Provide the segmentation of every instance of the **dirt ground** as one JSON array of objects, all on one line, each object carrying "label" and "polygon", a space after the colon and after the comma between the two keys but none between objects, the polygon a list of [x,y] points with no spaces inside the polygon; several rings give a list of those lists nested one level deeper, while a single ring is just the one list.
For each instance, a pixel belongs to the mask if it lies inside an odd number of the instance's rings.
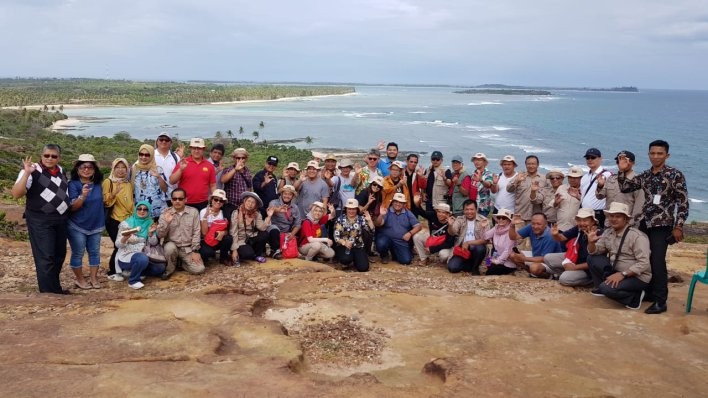
[{"label": "dirt ground", "polygon": [[[697,285],[692,313],[684,313],[690,274],[706,266],[706,245],[679,244],[672,247],[668,259],[672,277],[668,312],[654,317],[624,308],[609,300],[590,295],[587,288],[565,288],[554,281],[533,279],[521,273],[497,278],[448,273],[440,264],[424,267],[374,264],[370,273],[359,273],[332,265],[295,260],[273,261],[230,269],[213,262],[204,275],[192,276],[180,271],[168,281],[148,278],[145,289],[134,291],[124,282],[108,281],[101,270],[102,289],[77,290],[67,265],[62,272],[62,285],[71,289],[71,295],[41,295],[36,292],[36,279],[29,243],[0,239],[0,379],[4,397],[58,396],[274,396],[303,397],[322,396],[515,396],[522,397],[707,396],[708,388],[702,381],[708,372],[708,285]],[[110,252],[110,242],[106,237],[101,248],[105,263]]]}]

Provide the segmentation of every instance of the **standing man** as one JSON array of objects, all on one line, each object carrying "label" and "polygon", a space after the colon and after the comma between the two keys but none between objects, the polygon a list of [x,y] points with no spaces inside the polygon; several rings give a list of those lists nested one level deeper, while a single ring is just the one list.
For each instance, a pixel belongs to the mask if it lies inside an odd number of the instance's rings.
[{"label": "standing man", "polygon": [[222,161],[223,156],[225,152],[225,148],[223,144],[219,143],[213,145],[210,151],[210,156],[207,160],[214,165],[216,172],[216,183],[218,189],[223,189],[223,183],[220,182],[221,175],[225,167]]},{"label": "standing man", "polygon": [[[253,178],[252,183],[254,192],[259,196],[264,204],[269,204],[274,200],[278,198],[277,185],[278,180],[274,172],[278,164],[278,158],[272,155],[267,158],[263,169],[256,173]],[[261,214],[264,219],[267,217],[267,206],[262,206],[260,210]]]},{"label": "standing man", "polygon": [[595,212],[599,225],[605,226],[605,215],[604,211],[606,204],[605,199],[598,199],[595,193],[597,189],[597,180],[601,175],[606,179],[610,177],[611,173],[602,167],[602,156],[600,150],[596,148],[589,148],[586,152],[585,157],[589,172],[582,177],[581,182],[581,203],[580,207],[585,208],[592,208]]},{"label": "standing man", "polygon": [[379,151],[376,149],[371,149],[365,157],[366,166],[362,168],[357,168],[356,171],[359,177],[359,185],[357,186],[356,193],[357,195],[362,191],[367,188],[372,181],[374,177],[379,176],[383,177],[383,175],[378,168],[379,156]]},{"label": "standing man", "polygon": [[508,185],[514,180],[517,175],[515,169],[517,166],[515,159],[512,155],[506,155],[501,159],[500,164],[502,168],[502,173],[493,176],[493,183],[491,191],[496,194],[494,206],[494,213],[496,214],[498,210],[503,208],[510,210],[513,214],[515,211],[515,195],[507,189]]},{"label": "standing man", "polygon": [[247,191],[251,191],[253,187],[253,177],[251,172],[247,165],[249,154],[245,148],[237,148],[232,153],[233,165],[225,169],[222,175],[221,180],[224,185],[224,189],[227,195],[228,202],[224,207],[224,214],[229,220],[234,210],[238,209],[242,203],[242,194]]},{"label": "standing man", "polygon": [[546,174],[547,183],[544,188],[540,188],[540,184],[532,184],[531,188],[530,197],[532,203],[542,206],[542,211],[546,216],[549,223],[553,224],[557,222],[557,211],[554,206],[555,202],[555,195],[558,189],[563,183],[565,176],[561,169],[552,169]]},{"label": "standing man", "polygon": [[172,174],[169,178],[170,184],[176,184],[187,192],[188,201],[186,204],[200,210],[206,207],[208,203],[209,196],[216,187],[216,172],[214,166],[204,158],[205,144],[203,138],[192,138],[190,142],[190,156],[181,160],[177,166],[173,169]]},{"label": "standing man", "polygon": [[[619,186],[618,179],[618,175],[612,175],[606,179],[602,176],[598,177],[596,195],[600,199],[605,199],[607,209],[612,202],[618,202],[627,204],[632,217],[630,220],[630,226],[636,226],[641,217],[644,201],[644,194],[642,190],[637,190],[630,193],[622,193]],[[625,174],[625,179],[632,179],[636,174],[633,169],[635,162],[635,156],[631,151],[623,150],[615,158],[616,163],[619,164],[619,158],[626,158],[630,165],[630,169]]]},{"label": "standing man", "polygon": [[161,132],[157,138],[155,144],[155,153],[154,155],[157,168],[157,173],[163,172],[165,176],[168,186],[165,198],[168,206],[171,206],[170,198],[172,192],[178,185],[170,183],[170,177],[173,171],[179,163],[184,153],[184,145],[180,142],[176,151],[171,151],[172,139],[168,132]]},{"label": "standing man", "polygon": [[[469,175],[464,167],[462,156],[456,155],[452,159],[452,164],[451,177],[446,182],[448,185],[448,193],[450,200],[453,216],[461,216],[463,213],[463,203],[469,199],[469,186],[467,187],[463,186],[463,182]],[[476,202],[476,195],[474,199]]]},{"label": "standing man", "polygon": [[201,229],[199,211],[192,207],[186,206],[187,196],[186,191],[182,188],[178,188],[173,191],[171,198],[173,206],[163,211],[158,220],[157,237],[164,240],[164,249],[167,262],[166,270],[161,277],[164,281],[169,279],[176,269],[177,264],[181,260],[182,268],[192,274],[200,274],[204,272],[205,267],[199,253],[201,237]]},{"label": "standing man", "polygon": [[426,217],[430,222],[434,222],[437,217],[433,206],[440,203],[447,203],[445,196],[447,193],[448,188],[446,182],[445,168],[442,163],[443,157],[442,153],[439,151],[434,151],[431,155],[431,165],[424,174],[424,178],[426,179],[426,184],[424,200],[426,203]]},{"label": "standing man", "polygon": [[583,174],[583,170],[578,166],[572,166],[568,174],[568,183],[562,185],[557,189],[553,198],[549,198],[552,202],[556,210],[557,226],[560,231],[565,231],[571,229],[576,225],[575,218],[577,213],[580,208],[580,198],[581,200],[580,185]]},{"label": "standing man", "polygon": [[473,173],[467,178],[463,182],[463,188],[467,189],[469,194],[469,190],[476,190],[477,194],[478,213],[486,217],[493,211],[492,196],[493,174],[487,168],[488,160],[485,154],[480,152],[473,155],[471,159],[475,168]]},{"label": "standing man", "polygon": [[[377,166],[383,177],[387,177],[389,174],[389,170],[390,166],[393,162],[397,160],[398,152],[398,147],[397,143],[393,142],[389,142],[386,146],[386,157],[379,160]],[[383,150],[383,140],[379,146],[379,150]]]},{"label": "standing man", "polygon": [[[514,214],[519,214],[525,225],[529,225],[532,215],[543,211],[542,206],[532,203],[530,195],[532,183],[542,188],[546,185],[545,174],[538,174],[539,161],[538,157],[534,155],[528,155],[525,160],[526,172],[518,173],[515,178],[507,184],[506,190],[510,193],[514,193],[514,206],[513,208]],[[577,207],[573,213],[573,217],[577,209]]]},{"label": "standing man", "polygon": [[406,180],[406,184],[408,188],[409,196],[407,199],[410,203],[410,208],[416,217],[420,216],[425,218],[425,212],[422,207],[422,199],[426,186],[426,180],[423,174],[423,169],[418,165],[419,161],[419,156],[416,154],[408,154],[406,161],[406,167],[404,171],[404,175]]},{"label": "standing man", "polygon": [[297,204],[303,217],[308,214],[311,205],[315,202],[322,202],[326,208],[329,202],[329,188],[327,184],[323,179],[319,177],[318,173],[320,169],[318,162],[316,160],[312,160],[307,163],[305,171],[300,179],[302,181],[298,188],[297,187],[298,193]]},{"label": "standing man", "polygon": [[630,179],[625,175],[632,168],[628,157],[618,157],[618,164],[619,173],[618,180],[622,192],[627,193],[638,190],[643,190],[645,199],[639,228],[648,235],[651,253],[650,258],[652,278],[648,290],[653,295],[654,303],[644,312],[648,314],[658,314],[667,311],[668,285],[668,278],[666,264],[666,253],[669,244],[683,241],[683,226],[689,215],[689,208],[687,187],[685,178],[682,172],[675,168],[669,166],[665,163],[670,156],[668,142],[661,140],[655,140],[649,144],[649,159],[652,165],[650,169]]},{"label": "standing man", "polygon": [[59,145],[49,144],[44,146],[38,163],[32,163],[30,156],[23,160],[23,166],[11,191],[13,198],[17,199],[26,195],[26,206],[24,214],[26,219],[30,243],[35,264],[37,281],[40,293],[64,294],[60,281],[60,274],[67,251],[67,223],[69,212],[69,206],[68,181],[59,163],[61,152]]}]

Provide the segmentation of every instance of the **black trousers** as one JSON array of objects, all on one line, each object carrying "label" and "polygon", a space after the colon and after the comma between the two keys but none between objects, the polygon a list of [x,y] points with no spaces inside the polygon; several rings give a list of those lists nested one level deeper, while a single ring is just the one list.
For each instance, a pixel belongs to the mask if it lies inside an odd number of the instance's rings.
[{"label": "black trousers", "polygon": [[672,226],[661,226],[663,227],[641,228],[647,235],[649,239],[651,253],[650,256],[650,261],[652,273],[652,277],[647,290],[653,297],[655,302],[666,303],[668,296],[668,275],[666,263],[666,253],[669,246],[667,240],[672,234]]},{"label": "black trousers", "polygon": [[473,245],[468,248],[471,254],[469,259],[464,259],[461,257],[454,255],[452,257],[448,262],[447,266],[450,273],[457,273],[461,271],[467,271],[477,275],[479,275],[479,268],[486,255],[486,245]]},{"label": "black trousers", "polygon": [[106,221],[106,230],[110,238],[113,243],[113,250],[109,262],[109,269],[107,275],[115,274],[115,259],[118,249],[115,244],[117,237],[118,229],[120,222],[110,217]]},{"label": "black trousers", "polygon": [[648,284],[635,277],[626,278],[619,283],[617,287],[613,287],[603,282],[607,277],[616,272],[613,268],[608,257],[603,255],[589,255],[587,260],[592,278],[594,287],[607,297],[625,305],[629,305],[635,308],[639,303],[639,299],[641,295],[641,291],[646,289]]},{"label": "black trousers", "polygon": [[367,254],[364,248],[353,248],[347,253],[347,248],[341,245],[336,245],[334,250],[337,258],[342,265],[348,265],[353,263],[354,267],[360,272],[365,272],[369,270],[369,262]]},{"label": "black trousers", "polygon": [[216,256],[217,249],[220,253],[219,259],[223,261],[224,260],[230,259],[230,251],[233,240],[232,235],[226,234],[218,244],[214,247],[210,246],[202,238],[200,245],[199,253],[206,266],[206,261],[210,258]]},{"label": "black trousers", "polygon": [[62,289],[59,276],[67,253],[67,240],[66,219],[62,218],[53,220],[39,216],[27,214],[26,219],[30,243],[35,264],[39,291],[42,293],[51,293],[62,294]]}]

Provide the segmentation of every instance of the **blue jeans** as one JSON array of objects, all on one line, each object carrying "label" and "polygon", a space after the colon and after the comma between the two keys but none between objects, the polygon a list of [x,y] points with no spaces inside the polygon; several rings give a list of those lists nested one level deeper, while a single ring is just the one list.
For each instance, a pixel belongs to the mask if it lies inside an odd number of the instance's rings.
[{"label": "blue jeans", "polygon": [[451,259],[447,262],[448,271],[452,273],[457,273],[463,271],[470,272],[479,276],[479,268],[486,255],[487,250],[486,245],[473,245],[468,248],[471,254],[470,258],[466,260],[461,257],[453,255]]},{"label": "blue jeans", "polygon": [[139,283],[141,275],[158,276],[162,274],[165,270],[165,263],[151,263],[146,255],[140,251],[132,255],[129,263],[117,260],[118,264],[122,270],[130,270],[130,275],[128,280],[129,284]]},{"label": "blue jeans", "polygon": [[410,264],[412,260],[412,255],[410,243],[402,239],[394,239],[382,233],[375,236],[377,250],[380,254],[382,259],[387,257],[389,249],[392,250],[397,262],[404,265]]},{"label": "blue jeans", "polygon": [[84,252],[87,251],[89,256],[89,267],[98,267],[100,264],[100,250],[101,232],[98,233],[87,235],[69,226],[67,228],[69,244],[71,248],[70,267],[73,268],[81,268]]}]

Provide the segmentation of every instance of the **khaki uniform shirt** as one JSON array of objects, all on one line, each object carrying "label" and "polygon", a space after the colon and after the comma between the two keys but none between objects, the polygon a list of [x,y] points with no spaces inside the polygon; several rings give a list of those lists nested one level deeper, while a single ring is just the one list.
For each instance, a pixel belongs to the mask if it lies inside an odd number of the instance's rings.
[{"label": "khaki uniform shirt", "polygon": [[[557,189],[556,194],[560,194],[560,197],[563,199],[560,204],[556,207],[557,213],[557,222],[558,228],[562,231],[570,229],[576,225],[575,218],[580,207],[580,201],[568,193],[570,186],[567,184],[563,184]],[[555,199],[555,194],[554,197],[549,199],[553,205]]]},{"label": "khaki uniform shirt", "polygon": [[[630,214],[632,214],[632,218],[630,220],[630,225],[637,225],[638,221],[641,216],[644,202],[644,195],[641,190],[637,190],[630,193],[622,193],[619,186],[618,179],[618,175],[613,175],[607,178],[602,190],[598,187],[596,190],[596,197],[599,199],[606,199],[606,204],[605,209],[609,209],[611,202],[619,202],[628,205]],[[625,174],[626,178],[630,179],[635,176],[634,170]],[[608,220],[606,220],[606,224],[609,225]]]},{"label": "khaki uniform shirt", "polygon": [[542,205],[532,203],[530,196],[532,181],[539,181],[539,187],[542,188],[546,186],[546,179],[544,174],[537,174],[534,176],[527,176],[523,181],[519,182],[519,174],[508,184],[506,188],[508,192],[515,193],[515,214],[520,214],[522,219],[525,221],[530,221],[534,213],[543,211]]},{"label": "khaki uniform shirt", "polygon": [[542,211],[546,216],[548,222],[555,223],[557,222],[557,210],[554,206],[555,195],[556,191],[551,185],[547,185],[536,192],[536,197],[530,201],[534,204],[542,206]]},{"label": "khaki uniform shirt", "polygon": [[200,247],[201,231],[201,227],[199,215],[199,211],[195,208],[186,205],[185,208],[181,213],[176,213],[172,221],[168,224],[164,217],[167,212],[173,212],[174,208],[170,207],[164,211],[159,218],[157,232],[159,238],[164,238],[166,242],[173,242],[178,248],[185,248],[188,253],[198,251]]},{"label": "khaki uniform shirt", "polygon": [[[630,271],[634,273],[641,281],[649,283],[652,276],[650,262],[650,249],[648,237],[642,232],[634,228],[626,227],[630,229],[621,248],[621,251],[615,269],[617,272]],[[619,247],[624,230],[617,232],[612,228],[607,228],[603,234],[595,245],[595,251],[588,253],[594,255],[609,254],[610,263],[614,263]]]},{"label": "khaki uniform shirt", "polygon": [[[461,216],[456,218],[452,225],[448,229],[449,234],[456,237],[455,245],[460,245],[464,240],[466,235],[467,229],[467,219],[463,216]],[[475,239],[484,239],[484,235],[490,228],[490,222],[487,223],[486,227],[482,227],[482,221],[486,219],[483,215],[477,214],[475,221],[475,232],[474,230]]]}]

